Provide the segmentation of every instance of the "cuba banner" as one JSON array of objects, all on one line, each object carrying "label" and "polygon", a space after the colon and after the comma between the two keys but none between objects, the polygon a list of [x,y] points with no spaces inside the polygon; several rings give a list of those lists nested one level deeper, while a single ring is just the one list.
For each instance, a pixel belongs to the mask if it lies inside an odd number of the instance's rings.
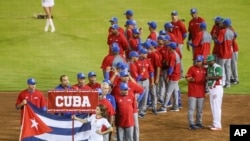
[{"label": "cuba banner", "polygon": [[48,91],[48,112],[58,112],[77,113],[94,113],[96,108],[98,105],[99,98],[98,96],[98,92],[96,91],[59,91],[53,90],[55,91]]}]

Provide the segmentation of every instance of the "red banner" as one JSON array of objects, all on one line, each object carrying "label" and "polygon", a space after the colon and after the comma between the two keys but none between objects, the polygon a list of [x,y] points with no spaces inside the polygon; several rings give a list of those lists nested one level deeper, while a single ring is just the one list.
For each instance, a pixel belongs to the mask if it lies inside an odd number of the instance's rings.
[{"label": "red banner", "polygon": [[48,112],[67,112],[74,113],[78,112],[83,113],[91,113],[95,112],[95,110],[98,104],[99,99],[97,91],[48,91]]}]

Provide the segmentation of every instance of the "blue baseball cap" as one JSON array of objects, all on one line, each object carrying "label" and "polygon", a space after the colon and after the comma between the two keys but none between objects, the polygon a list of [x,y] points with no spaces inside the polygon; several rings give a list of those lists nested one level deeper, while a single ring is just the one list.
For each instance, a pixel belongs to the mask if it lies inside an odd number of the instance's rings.
[{"label": "blue baseball cap", "polygon": [[119,29],[119,26],[116,24],[114,24],[110,27],[113,29]]},{"label": "blue baseball cap", "polygon": [[157,47],[158,45],[158,44],[155,40],[151,40],[151,42],[150,42],[152,46]]},{"label": "blue baseball cap", "polygon": [[204,61],[204,57],[202,55],[198,55],[197,57],[196,55],[196,60],[194,61],[199,62],[203,62]]},{"label": "blue baseball cap", "polygon": [[160,30],[159,33],[159,35],[166,35],[167,34],[165,30]]},{"label": "blue baseball cap", "polygon": [[134,14],[132,10],[127,10],[124,14],[124,15],[128,15],[132,16]]},{"label": "blue baseball cap", "polygon": [[130,19],[131,20],[127,20],[125,24],[125,26],[130,25],[135,25],[134,21]]},{"label": "blue baseball cap", "polygon": [[121,83],[120,86],[120,90],[125,90],[125,91],[129,89],[128,84],[126,83]]},{"label": "blue baseball cap", "polygon": [[121,71],[120,74],[121,77],[128,77],[129,75],[128,71]]},{"label": "blue baseball cap", "polygon": [[118,18],[114,17],[112,17],[109,21],[109,22],[113,22],[118,23]]},{"label": "blue baseball cap", "polygon": [[35,85],[36,83],[35,79],[34,78],[30,78],[27,80],[27,84],[30,85]]},{"label": "blue baseball cap", "polygon": [[133,34],[140,34],[140,30],[138,28],[134,28],[132,31]]},{"label": "blue baseball cap", "polygon": [[163,40],[166,41],[172,40],[171,39],[171,37],[169,35],[165,35]]},{"label": "blue baseball cap", "polygon": [[165,36],[164,38],[164,35],[160,35],[156,38],[159,40],[164,40]]},{"label": "blue baseball cap", "polygon": [[205,22],[201,22],[200,25],[201,30],[202,29],[206,29],[207,26]]},{"label": "blue baseball cap", "polygon": [[135,51],[131,51],[129,54],[129,56],[130,58],[135,57],[139,57],[139,54]]},{"label": "blue baseball cap", "polygon": [[225,18],[223,22],[224,25],[227,26],[231,26],[231,20],[229,18]]},{"label": "blue baseball cap", "polygon": [[148,21],[148,25],[153,29],[156,29],[157,27],[157,23],[153,21],[149,22]]},{"label": "blue baseball cap", "polygon": [[152,46],[150,42],[151,41],[147,41],[143,43],[142,46],[146,48],[147,49],[148,49]]},{"label": "blue baseball cap", "polygon": [[198,12],[199,11],[195,8],[192,8],[190,11],[191,14],[197,14]]},{"label": "blue baseball cap", "polygon": [[85,79],[85,77],[84,73],[81,72],[77,74],[77,78],[80,79]]},{"label": "blue baseball cap", "polygon": [[171,48],[174,49],[176,49],[177,45],[177,43],[175,42],[171,42],[167,45]]},{"label": "blue baseball cap", "polygon": [[148,53],[147,50],[148,49],[142,48],[139,50],[139,54],[147,54]]},{"label": "blue baseball cap", "polygon": [[171,14],[173,16],[177,16],[178,14],[178,12],[176,11],[172,11]]},{"label": "blue baseball cap", "polygon": [[88,73],[88,77],[96,76],[96,73],[92,71]]},{"label": "blue baseball cap", "polygon": [[169,22],[170,23],[165,23],[164,26],[164,28],[173,28],[174,26]]},{"label": "blue baseball cap", "polygon": [[219,16],[216,16],[213,20],[216,22],[222,22],[223,20],[223,18]]},{"label": "blue baseball cap", "polygon": [[114,42],[113,44],[112,42],[111,48],[112,52],[119,53],[120,51],[120,49],[118,43]]},{"label": "blue baseball cap", "polygon": [[97,91],[99,95],[102,95],[102,89],[100,88],[96,88],[96,92]]}]

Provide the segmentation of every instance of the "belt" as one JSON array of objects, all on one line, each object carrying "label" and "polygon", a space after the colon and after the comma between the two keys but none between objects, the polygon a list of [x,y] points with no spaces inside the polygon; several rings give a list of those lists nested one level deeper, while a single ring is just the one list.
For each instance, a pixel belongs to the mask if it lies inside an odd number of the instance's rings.
[{"label": "belt", "polygon": [[211,86],[208,88],[212,89],[218,87],[222,87],[222,85],[214,85],[213,87]]},{"label": "belt", "polygon": [[143,79],[140,79],[140,81],[145,81],[149,79],[147,78]]}]

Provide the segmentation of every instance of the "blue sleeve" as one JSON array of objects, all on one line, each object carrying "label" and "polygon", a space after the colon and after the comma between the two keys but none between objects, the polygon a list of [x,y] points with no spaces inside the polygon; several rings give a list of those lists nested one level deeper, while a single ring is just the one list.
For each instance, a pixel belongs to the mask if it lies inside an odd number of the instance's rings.
[{"label": "blue sleeve", "polygon": [[105,72],[104,77],[106,80],[109,80],[109,72]]},{"label": "blue sleeve", "polygon": [[170,75],[173,73],[173,67],[169,67],[167,71],[167,74]]},{"label": "blue sleeve", "polygon": [[214,39],[214,41],[216,44],[220,44],[222,43],[218,41],[220,40]]},{"label": "blue sleeve", "polygon": [[139,81],[142,77],[142,75],[139,75],[136,79],[136,81]]},{"label": "blue sleeve", "polygon": [[150,72],[150,76],[151,78],[154,77],[154,72]]},{"label": "blue sleeve", "polygon": [[46,107],[42,107],[43,112],[44,111],[47,111],[47,107],[45,106]]},{"label": "blue sleeve", "polygon": [[187,33],[186,33],[182,35],[183,37],[184,40],[187,36]]},{"label": "blue sleeve", "polygon": [[143,93],[141,93],[137,99],[138,102],[140,102],[143,98],[145,94],[145,90],[144,89]]}]

